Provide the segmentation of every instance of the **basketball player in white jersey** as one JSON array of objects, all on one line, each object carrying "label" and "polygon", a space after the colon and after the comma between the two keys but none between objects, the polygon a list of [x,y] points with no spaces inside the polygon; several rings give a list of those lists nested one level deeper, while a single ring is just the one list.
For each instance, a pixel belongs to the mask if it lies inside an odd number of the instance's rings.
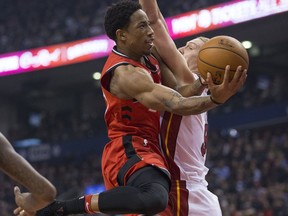
[{"label": "basketball player in white jersey", "polygon": [[[163,151],[168,161],[170,170],[172,177],[172,182],[169,205],[165,211],[160,214],[163,216],[212,216],[221,216],[222,214],[219,202],[217,196],[210,192],[207,188],[208,183],[205,179],[208,169],[205,165],[207,146],[207,130],[208,126],[207,119],[207,113],[203,113],[198,115],[188,116],[180,116],[165,112],[162,119],[161,134]],[[186,46],[179,48],[180,52],[176,51],[172,53],[172,50],[177,50],[174,42],[169,35],[166,26],[165,21],[160,11],[156,0],[139,0],[150,21],[155,34],[155,45],[161,57],[171,70],[178,73],[174,73],[179,86],[194,82],[198,72],[196,59],[200,48],[208,39],[201,37],[187,42]],[[202,80],[203,90],[202,95],[207,94],[207,88],[205,88],[205,81]],[[189,70],[185,66],[185,64],[179,63],[186,60]],[[172,49],[171,46],[176,48]]]}]

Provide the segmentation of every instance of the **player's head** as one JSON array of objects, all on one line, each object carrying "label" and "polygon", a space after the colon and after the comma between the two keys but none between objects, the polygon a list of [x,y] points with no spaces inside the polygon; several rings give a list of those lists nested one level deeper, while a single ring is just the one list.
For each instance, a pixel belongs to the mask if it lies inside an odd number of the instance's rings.
[{"label": "player's head", "polygon": [[136,55],[143,54],[141,55],[150,53],[153,45],[154,33],[151,27],[147,16],[145,12],[141,9],[141,5],[137,2],[128,0],[122,0],[108,8],[105,16],[105,20],[104,24],[106,33],[109,38],[113,39],[116,43],[118,48],[123,49],[128,52],[128,54]]},{"label": "player's head", "polygon": [[178,49],[180,52],[184,57],[187,63],[190,70],[195,73],[198,73],[197,64],[197,57],[200,49],[209,39],[205,37],[199,37],[197,38],[196,38],[187,42],[185,46],[181,47]]}]

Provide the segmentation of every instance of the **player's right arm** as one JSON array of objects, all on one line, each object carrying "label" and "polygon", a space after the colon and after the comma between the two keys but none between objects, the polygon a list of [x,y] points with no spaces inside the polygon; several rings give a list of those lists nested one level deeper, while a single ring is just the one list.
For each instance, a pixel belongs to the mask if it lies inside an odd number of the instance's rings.
[{"label": "player's right arm", "polygon": [[194,83],[195,79],[191,71],[190,71],[184,58],[178,50],[174,42],[170,36],[167,29],[166,23],[163,16],[160,11],[156,0],[139,0],[139,2],[149,18],[150,24],[154,31],[155,37],[154,43],[156,47],[158,52],[163,60],[172,71],[177,81],[179,86],[181,86],[185,84],[189,84]]},{"label": "player's right arm", "polygon": [[184,97],[173,89],[154,83],[150,75],[144,69],[132,66],[133,65],[123,65],[116,68],[110,83],[110,92],[116,96],[123,99],[132,99],[134,98],[148,108],[160,111],[166,111],[181,115],[192,115],[205,112],[217,106],[214,102],[216,101],[220,103],[224,103],[241,88],[246,78],[246,71],[242,72],[240,66],[237,70],[233,78],[230,82],[228,77],[229,67],[227,67],[223,82],[220,86],[213,83],[210,73],[208,76],[207,81],[214,103],[209,96],[202,96]]},{"label": "player's right arm", "polygon": [[20,155],[15,151],[10,142],[6,139],[2,133],[0,133],[0,169],[11,178],[19,183],[29,190],[30,193],[22,193],[16,188],[17,197],[15,197],[16,202],[18,206],[25,207],[27,210],[34,211],[44,207],[49,203],[52,202],[56,195],[56,190],[54,186],[45,178],[41,175]]}]

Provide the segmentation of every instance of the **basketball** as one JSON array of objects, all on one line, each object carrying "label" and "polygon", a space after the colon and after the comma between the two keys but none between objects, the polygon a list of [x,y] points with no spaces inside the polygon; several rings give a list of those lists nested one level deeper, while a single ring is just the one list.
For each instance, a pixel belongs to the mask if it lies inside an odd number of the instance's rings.
[{"label": "basketball", "polygon": [[249,63],[249,58],[248,54],[246,50],[243,46],[240,41],[232,37],[223,35],[224,36],[217,36],[212,38],[205,43],[201,48],[198,55],[197,63],[199,72],[201,76],[205,79],[207,78],[207,73],[210,72],[212,76],[213,82],[216,84],[221,84],[223,80],[226,66],[230,64],[230,70],[229,79],[232,79],[236,71],[237,67],[241,65],[243,70],[248,69]]}]

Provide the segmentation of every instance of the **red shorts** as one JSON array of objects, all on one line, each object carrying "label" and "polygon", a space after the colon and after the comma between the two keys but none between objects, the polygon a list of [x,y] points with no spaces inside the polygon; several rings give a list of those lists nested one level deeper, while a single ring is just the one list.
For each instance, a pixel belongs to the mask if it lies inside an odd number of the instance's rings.
[{"label": "red shorts", "polygon": [[160,150],[158,140],[147,140],[137,136],[132,136],[128,135],[114,139],[105,146],[102,156],[102,172],[105,185],[106,189],[110,189],[119,186],[119,185],[124,186],[126,185],[128,179],[134,172],[143,167],[149,165],[155,166],[159,168],[170,177],[170,174],[167,167],[167,164]]}]

